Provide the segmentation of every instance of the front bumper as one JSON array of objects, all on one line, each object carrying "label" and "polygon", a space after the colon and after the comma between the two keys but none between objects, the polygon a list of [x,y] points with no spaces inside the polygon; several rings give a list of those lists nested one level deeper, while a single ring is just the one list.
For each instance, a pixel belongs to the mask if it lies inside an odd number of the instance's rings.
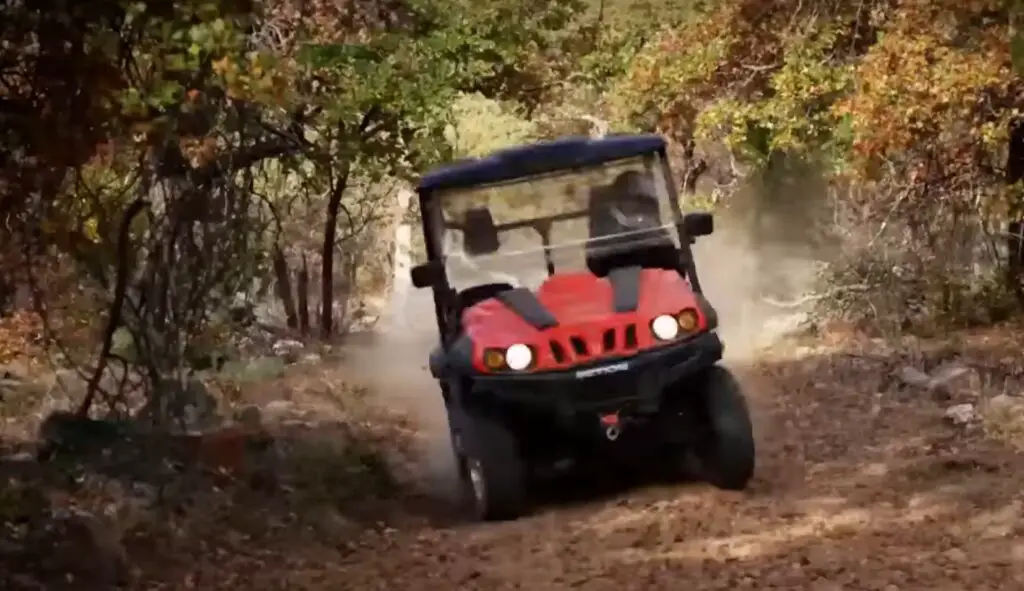
[{"label": "front bumper", "polygon": [[667,386],[689,375],[714,364],[722,358],[723,343],[715,332],[707,332],[678,343],[639,353],[628,357],[608,358],[575,367],[569,370],[524,374],[475,376],[473,380],[473,396],[492,396],[529,405],[553,407],[565,413],[587,411],[618,410],[627,408],[641,414],[657,412],[662,396]]}]

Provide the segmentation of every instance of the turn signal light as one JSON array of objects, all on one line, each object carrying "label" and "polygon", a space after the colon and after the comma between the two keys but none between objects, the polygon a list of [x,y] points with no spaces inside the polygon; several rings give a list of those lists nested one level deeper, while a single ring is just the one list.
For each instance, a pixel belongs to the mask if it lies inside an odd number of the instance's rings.
[{"label": "turn signal light", "polygon": [[505,364],[505,356],[504,352],[498,349],[489,349],[484,351],[483,356],[483,363],[489,370],[496,371],[504,368]]},{"label": "turn signal light", "polygon": [[688,333],[697,330],[699,323],[699,317],[696,311],[690,307],[681,311],[677,316],[677,320],[681,330]]}]

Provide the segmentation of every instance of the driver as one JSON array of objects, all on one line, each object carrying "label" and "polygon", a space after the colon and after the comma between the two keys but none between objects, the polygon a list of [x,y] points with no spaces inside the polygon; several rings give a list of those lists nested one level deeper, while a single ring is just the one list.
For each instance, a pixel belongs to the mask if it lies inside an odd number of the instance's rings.
[{"label": "driver", "polygon": [[619,175],[611,185],[610,192],[609,208],[608,212],[622,231],[651,229],[660,226],[659,206],[655,182],[652,176],[648,173],[631,170]]},{"label": "driver", "polygon": [[656,187],[653,177],[647,173],[631,170],[622,173],[608,186],[594,189],[590,203],[590,239],[598,239],[655,228],[661,226],[659,206]]},{"label": "driver", "polygon": [[667,231],[661,229],[660,209],[656,184],[651,173],[630,170],[620,174],[610,185],[594,189],[589,205],[590,226],[588,250],[588,267],[599,276],[606,274],[611,268],[634,265],[660,267],[671,264],[674,254],[674,249]]}]

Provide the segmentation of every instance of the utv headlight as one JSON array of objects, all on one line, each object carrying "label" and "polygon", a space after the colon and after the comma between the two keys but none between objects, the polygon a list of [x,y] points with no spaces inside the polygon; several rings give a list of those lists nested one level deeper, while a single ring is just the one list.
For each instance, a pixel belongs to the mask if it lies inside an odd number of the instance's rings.
[{"label": "utv headlight", "polygon": [[678,336],[680,328],[678,321],[675,317],[668,315],[662,315],[655,318],[651,324],[651,330],[656,338],[663,341],[672,340]]},{"label": "utv headlight", "polygon": [[505,353],[505,362],[509,369],[519,371],[527,369],[533,363],[533,353],[529,346],[522,344],[514,344],[507,349]]}]

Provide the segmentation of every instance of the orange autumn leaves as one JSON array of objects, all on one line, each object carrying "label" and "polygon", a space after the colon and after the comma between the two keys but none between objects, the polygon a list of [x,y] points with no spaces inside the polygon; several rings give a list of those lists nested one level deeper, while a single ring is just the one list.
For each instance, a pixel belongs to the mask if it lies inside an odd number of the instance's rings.
[{"label": "orange autumn leaves", "polygon": [[8,316],[0,318],[0,365],[7,364],[19,359],[39,359],[42,354],[43,329],[41,320],[36,313],[25,311],[18,311]]},{"label": "orange autumn leaves", "polygon": [[[854,152],[860,156],[889,156],[936,147],[947,157],[946,167],[968,164],[963,159],[970,156],[967,146],[981,146],[990,152],[1002,145],[1015,89],[1018,83],[1012,71],[1005,21],[987,20],[972,12],[985,9],[990,1],[957,4],[956,11],[945,0],[905,2],[892,17],[887,31],[860,60],[855,71],[857,86],[853,92],[834,106],[836,112],[850,117],[854,132]],[[938,13],[941,8],[951,12]]]},{"label": "orange autumn leaves", "polygon": [[979,159],[991,158],[1005,143],[1006,123],[1015,111],[1018,86],[1010,54],[1010,14],[1003,0],[903,0],[899,2],[830,3],[766,2],[759,0],[725,0],[698,19],[659,34],[659,41],[645,48],[619,90],[629,117],[643,108],[658,111],[660,129],[719,139],[732,144],[751,143],[750,129],[759,129],[769,136],[769,149],[815,149],[841,138],[848,170],[868,175],[877,161],[925,153],[941,159],[946,172],[979,165]]}]

